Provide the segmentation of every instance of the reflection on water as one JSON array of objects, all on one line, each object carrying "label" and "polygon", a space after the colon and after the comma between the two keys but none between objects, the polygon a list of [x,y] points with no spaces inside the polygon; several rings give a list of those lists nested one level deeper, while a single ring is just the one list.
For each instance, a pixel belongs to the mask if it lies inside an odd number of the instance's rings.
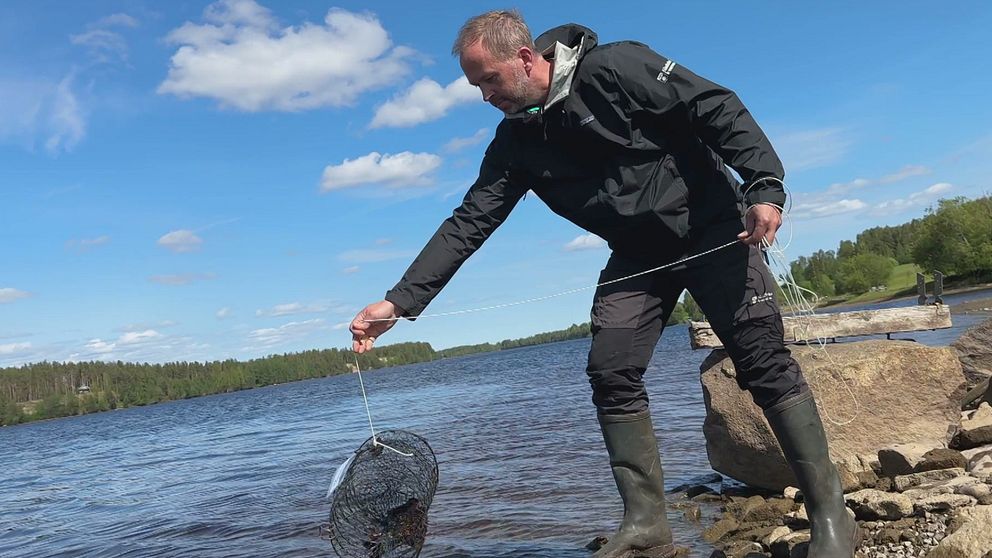
[{"label": "reflection on water", "polygon": [[[0,557],[244,556],[331,556],[329,544],[319,538],[319,524],[326,520],[329,503],[324,497],[334,469],[369,436],[356,376],[346,375],[248,391],[0,429],[0,460],[4,465],[0,497]],[[583,370],[589,343],[587,339],[381,370],[364,375],[377,426],[410,430],[427,438],[437,454],[440,472],[439,490],[430,512],[430,534],[422,557],[588,557],[582,547],[595,536],[611,532],[622,513],[598,430]],[[704,412],[697,371],[706,351],[690,352],[686,327],[671,327],[659,345],[647,378],[669,488],[709,472],[701,430]],[[715,510],[704,509],[703,524],[686,521],[676,509],[669,513],[679,543],[692,547],[694,556],[710,555],[699,534]],[[985,315],[956,316],[953,330],[899,335],[930,344],[946,344]]]}]

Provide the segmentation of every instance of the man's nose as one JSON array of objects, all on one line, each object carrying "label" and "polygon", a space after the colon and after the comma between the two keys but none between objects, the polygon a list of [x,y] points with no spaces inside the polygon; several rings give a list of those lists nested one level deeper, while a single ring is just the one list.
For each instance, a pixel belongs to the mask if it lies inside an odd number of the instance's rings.
[{"label": "man's nose", "polygon": [[484,102],[489,102],[490,98],[494,95],[494,91],[485,87],[480,86],[480,90],[482,94]]}]

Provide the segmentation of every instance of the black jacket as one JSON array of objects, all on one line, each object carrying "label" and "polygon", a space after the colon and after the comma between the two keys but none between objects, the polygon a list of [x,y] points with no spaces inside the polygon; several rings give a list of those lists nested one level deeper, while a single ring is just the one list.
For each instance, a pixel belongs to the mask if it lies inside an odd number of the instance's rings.
[{"label": "black jacket", "polygon": [[[549,97],[550,105],[503,119],[482,161],[479,177],[452,216],[445,221],[386,298],[413,316],[420,314],[466,259],[493,233],[529,189],[556,213],[606,240],[614,251],[650,265],[674,260],[690,251],[694,230],[731,222],[727,242],[740,230],[742,189],[727,167],[732,167],[748,185],[746,203],[769,202],[784,206],[785,195],[777,181],[755,181],[766,176],[782,179],[785,170],[765,135],[733,92],[696,75],[637,42],[619,42],[597,46],[595,33],[581,26],[572,24],[551,29],[534,41],[539,50],[555,49],[555,77]],[[565,66],[566,54],[576,60],[567,74],[560,69]]]}]

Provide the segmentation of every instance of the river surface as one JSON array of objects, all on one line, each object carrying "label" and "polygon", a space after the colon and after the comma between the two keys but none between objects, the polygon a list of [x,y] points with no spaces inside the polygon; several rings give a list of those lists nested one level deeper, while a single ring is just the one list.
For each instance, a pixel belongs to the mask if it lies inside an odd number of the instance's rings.
[{"label": "river surface", "polygon": [[[325,497],[334,470],[370,435],[356,375],[346,375],[0,429],[0,557],[245,557],[334,556],[329,543],[320,537],[320,524],[327,520],[330,503]],[[423,557],[588,557],[582,547],[596,535],[612,532],[622,512],[598,429],[583,370],[590,340],[585,339],[363,373],[377,427],[406,429],[425,437],[435,450],[441,474]],[[669,489],[710,473],[701,430],[705,412],[697,373],[706,351],[691,351],[684,325],[667,329],[646,376]],[[678,543],[692,548],[690,556],[709,557],[710,549],[699,536],[717,510],[705,507],[702,523],[687,521],[677,509],[669,512]],[[954,315],[954,329],[894,336],[934,345],[945,345],[989,314]],[[949,305],[990,296],[987,291],[944,297]]]}]

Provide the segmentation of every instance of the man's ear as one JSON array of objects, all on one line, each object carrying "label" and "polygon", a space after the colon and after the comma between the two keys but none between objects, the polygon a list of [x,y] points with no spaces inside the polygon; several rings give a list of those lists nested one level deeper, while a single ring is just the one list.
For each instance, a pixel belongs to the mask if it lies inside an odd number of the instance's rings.
[{"label": "man's ear", "polygon": [[529,76],[533,68],[536,54],[533,50],[528,47],[524,46],[519,48],[517,54],[523,63],[524,69]]}]

